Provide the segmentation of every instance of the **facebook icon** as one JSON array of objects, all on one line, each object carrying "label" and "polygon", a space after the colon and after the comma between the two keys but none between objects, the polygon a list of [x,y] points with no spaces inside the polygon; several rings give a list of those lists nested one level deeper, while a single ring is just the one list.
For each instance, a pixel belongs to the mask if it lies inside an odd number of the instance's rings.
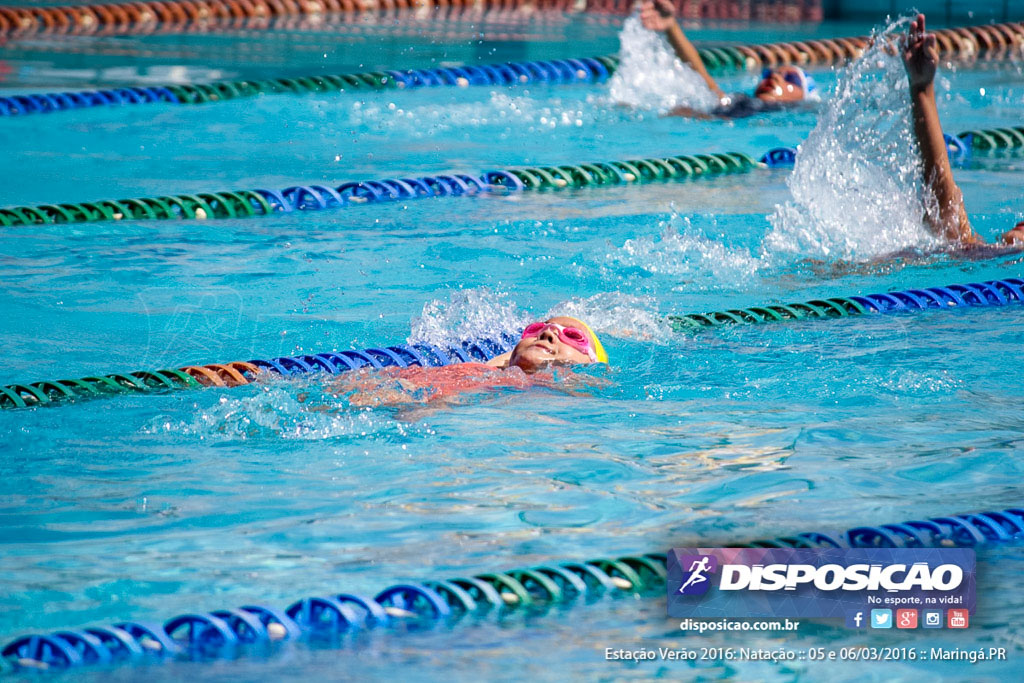
[{"label": "facebook icon", "polygon": [[858,610],[856,611],[848,612],[846,616],[846,626],[849,628],[865,628],[866,621],[865,612],[864,610]]}]

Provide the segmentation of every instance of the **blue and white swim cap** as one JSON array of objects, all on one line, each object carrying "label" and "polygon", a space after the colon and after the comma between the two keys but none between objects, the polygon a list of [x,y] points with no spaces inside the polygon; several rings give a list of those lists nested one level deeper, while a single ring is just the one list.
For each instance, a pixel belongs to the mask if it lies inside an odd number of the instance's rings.
[{"label": "blue and white swim cap", "polygon": [[762,71],[761,76],[762,80],[769,77],[775,70],[785,68],[786,72],[783,75],[784,80],[801,88],[804,94],[804,99],[818,100],[819,98],[817,85],[813,78],[805,71],[801,68],[794,65],[781,65],[778,67],[765,67]]}]

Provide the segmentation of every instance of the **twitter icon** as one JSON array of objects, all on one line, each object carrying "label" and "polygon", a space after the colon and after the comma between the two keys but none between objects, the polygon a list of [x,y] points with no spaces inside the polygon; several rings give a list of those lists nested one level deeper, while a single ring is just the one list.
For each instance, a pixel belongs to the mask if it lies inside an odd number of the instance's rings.
[{"label": "twitter icon", "polygon": [[878,628],[887,629],[892,628],[892,609],[873,609],[871,612],[871,624],[872,628]]}]

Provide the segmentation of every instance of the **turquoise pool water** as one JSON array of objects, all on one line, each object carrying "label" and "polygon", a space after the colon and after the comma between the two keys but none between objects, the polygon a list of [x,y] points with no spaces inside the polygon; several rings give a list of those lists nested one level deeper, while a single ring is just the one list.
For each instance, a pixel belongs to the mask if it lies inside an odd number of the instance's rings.
[{"label": "turquoise pool water", "polygon": [[[99,224],[7,229],[1,248],[3,383],[423,340],[444,341],[505,329],[552,310],[577,312],[601,332],[614,364],[595,373],[608,383],[583,397],[539,390],[494,392],[457,408],[433,411],[354,410],[332,395],[321,378],[269,381],[233,389],[118,397],[61,408],[0,412],[0,642],[30,632],[262,602],[283,607],[301,596],[343,591],[369,594],[389,583],[696,543],[717,543],[1019,505],[1024,416],[1019,354],[1024,309],[1012,307],[672,334],[661,315],[1023,275],[1019,254],[970,261],[935,249],[897,213],[872,215],[870,207],[902,206],[906,197],[852,160],[863,175],[865,217],[842,214],[848,199],[782,169],[689,182],[510,196],[426,200],[234,221]],[[204,107],[146,106],[0,120],[0,206],[383,177],[716,151],[760,152],[806,140],[829,105],[735,122],[690,121],[614,106],[604,85],[428,90],[349,96],[271,97]],[[146,667],[146,676],[303,677],[336,672],[340,662],[353,677],[380,676],[400,665],[415,678],[547,678],[568,660],[581,678],[670,675],[674,667],[652,662],[635,669],[603,661],[605,646],[726,644],[721,636],[680,636],[658,600],[620,600],[545,615],[411,634],[362,636],[343,648],[298,645],[275,657]],[[709,664],[705,675],[771,680],[945,675],[1007,677],[1020,650],[1024,598],[1015,583],[1024,559],[1019,547],[983,550],[976,626],[957,642],[1010,647],[1010,663],[850,665],[821,669],[751,663]],[[987,65],[942,73],[939,104],[947,131],[1018,124],[1023,95],[1018,65]],[[973,223],[989,239],[1021,220],[1021,155],[983,154],[957,173]],[[851,110],[832,133],[897,168],[899,133],[866,126]],[[599,28],[585,49],[537,41],[521,47],[530,57],[613,52],[615,29]],[[817,624],[800,633],[803,644],[892,644],[890,639]],[[350,64],[422,66],[385,45],[336,48]],[[829,229],[817,232],[776,206],[812,190]],[[900,96],[882,80],[861,85],[864,101],[895,104]],[[53,57],[47,84],[75,82],[67,64]],[[207,38],[179,38],[208,69]],[[760,31],[722,29],[713,39],[757,40]],[[15,67],[13,86],[29,91],[39,83]],[[885,254],[917,243],[924,253],[893,259]],[[85,675],[131,678],[139,672],[129,667]],[[836,85],[834,72],[814,73],[826,93]],[[734,77],[726,89],[750,88],[752,77]],[[175,59],[149,57],[161,69]]]}]

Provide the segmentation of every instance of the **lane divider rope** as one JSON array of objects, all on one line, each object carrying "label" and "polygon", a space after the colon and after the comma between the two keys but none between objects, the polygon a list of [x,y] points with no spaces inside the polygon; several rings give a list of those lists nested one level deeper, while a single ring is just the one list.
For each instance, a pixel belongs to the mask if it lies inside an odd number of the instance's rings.
[{"label": "lane divider rope", "polygon": [[140,86],[88,91],[72,91],[0,97],[0,117],[47,113],[100,106],[164,103],[188,105],[207,104],[272,94],[342,93],[452,86],[485,85],[515,85],[537,83],[599,82],[609,77],[618,65],[617,57],[601,57],[502,63],[489,65],[379,71],[333,75],[323,75],[255,80],[223,80],[202,84],[175,84],[145,87]]},{"label": "lane divider rope", "polygon": [[98,397],[102,395],[162,391],[184,388],[217,387],[233,387],[251,383],[262,373],[292,376],[314,372],[337,374],[361,368],[408,367],[439,367],[461,362],[485,362],[510,350],[514,341],[510,336],[467,341],[458,346],[442,348],[422,343],[354,350],[200,365],[191,365],[178,368],[95,375],[78,379],[69,379],[0,386],[0,408],[23,408],[38,405],[45,405],[69,399]]},{"label": "lane divider rope", "polygon": [[[340,19],[354,23],[367,14],[388,14],[399,20],[416,17],[426,12],[449,12],[453,6],[468,13],[498,10],[510,14],[520,10],[525,14],[543,13],[576,14],[595,13],[624,15],[633,10],[633,0],[544,0],[538,3],[521,0],[501,0],[494,2],[466,2],[465,7],[461,0],[271,0],[138,0],[124,3],[90,3],[71,6],[24,6],[0,7],[0,39],[36,35],[136,35],[164,31],[212,31],[244,22],[248,28],[269,28],[277,19],[303,16],[312,25]],[[731,0],[676,0],[675,4],[684,18],[722,18],[742,20],[798,22],[822,20],[821,0],[749,0],[741,5]]]},{"label": "lane divider rope", "polygon": [[[1024,148],[1024,126],[972,130],[964,131],[955,136],[948,134],[944,134],[947,150],[951,161],[958,164],[965,164],[970,161],[973,150],[998,150]],[[769,167],[779,167],[792,166],[796,161],[797,149],[790,147],[772,148],[758,160]]]},{"label": "lane divider rope", "polygon": [[[436,367],[463,362],[484,362],[511,349],[517,339],[507,336],[481,339],[442,349],[426,344],[397,345],[388,347],[201,365],[192,365],[179,368],[96,375],[82,378],[32,382],[0,386],[0,409],[26,408],[115,394],[163,392],[174,389],[208,387],[231,387],[252,383],[262,372],[291,376],[314,372],[340,373],[361,368],[404,367]],[[995,307],[1024,303],[1024,278],[1007,279],[847,297],[838,297],[784,305],[775,304],[701,314],[671,315],[666,318],[677,332],[691,332],[732,324],[753,324],[799,320],[848,318],[855,316],[978,307]]]},{"label": "lane divider rope", "polygon": [[5,227],[121,220],[227,219],[305,211],[315,211],[373,202],[403,201],[421,198],[554,190],[685,179],[726,173],[745,172],[760,167],[757,161],[742,153],[728,152],[554,166],[529,167],[490,171],[478,176],[463,174],[444,174],[414,178],[410,177],[344,183],[336,187],[317,185],[298,185],[279,190],[258,189],[198,193],[168,196],[4,208],[0,209],[0,225]]},{"label": "lane divider rope", "polygon": [[1012,127],[972,130],[962,132],[957,136],[968,149],[990,150],[1020,148],[1024,147],[1024,126],[1015,126]]},{"label": "lane divider rope", "polygon": [[684,332],[736,324],[756,324],[797,320],[846,318],[870,314],[885,314],[971,307],[994,307],[1024,303],[1024,279],[1008,278],[980,283],[971,283],[848,297],[837,297],[783,305],[776,304],[698,314],[670,315],[666,318],[676,331]]},{"label": "lane divider rope", "polygon": [[[464,617],[529,609],[536,615],[551,607],[575,603],[583,606],[603,597],[662,595],[666,587],[666,554],[656,552],[611,558],[561,562],[455,578],[394,584],[372,597],[343,592],[298,599],[283,610],[261,605],[183,614],[161,623],[119,622],[110,625],[21,636],[0,649],[0,655],[13,669],[61,669],[85,665],[173,658],[192,659],[234,658],[247,647],[371,628],[387,628],[405,623],[425,626],[442,621],[452,623]],[[1024,540],[1024,508],[1011,508],[1006,510],[937,517],[876,526],[859,526],[835,535],[820,530],[730,546],[734,547],[869,548],[975,547]]]},{"label": "lane divider rope", "polygon": [[[222,53],[227,60],[237,60],[245,53],[250,58],[278,44],[303,45],[310,49],[324,48],[323,34],[330,34],[330,41],[342,41],[359,36],[414,37],[431,40],[564,40],[564,28],[569,25],[620,25],[622,18],[598,13],[566,13],[495,7],[450,5],[412,12],[384,8],[358,13],[332,13],[324,15],[294,15],[224,19],[218,18],[199,24],[154,24],[151,30],[138,32],[143,35],[213,33],[228,37],[242,37],[255,39],[241,44],[205,46],[203,52],[209,58]],[[16,51],[44,48],[47,52],[70,52],[78,55],[133,54],[131,46],[120,45],[118,40],[77,41],[34,39],[20,43],[16,37],[9,45]],[[174,41],[146,44],[146,56],[181,55],[174,48]],[[93,31],[71,30],[72,35],[86,34],[105,39],[117,34],[113,27],[104,25]]]},{"label": "lane divider rope", "polygon": [[[376,71],[363,73],[254,80],[224,80],[203,84],[172,84],[161,86],[140,86],[77,92],[72,91],[0,97],[0,117],[45,113],[100,106],[164,103],[179,104],[205,104],[269,94],[330,93],[407,88],[480,85],[501,86],[537,83],[559,84],[604,81],[615,71],[619,63],[617,55],[608,56],[515,62],[488,65]],[[871,40],[865,36],[855,37],[698,48],[698,52],[711,73],[751,70],[788,64],[825,66],[838,64],[860,56]],[[948,59],[1024,57],[1024,22],[935,30],[941,56]]]}]

